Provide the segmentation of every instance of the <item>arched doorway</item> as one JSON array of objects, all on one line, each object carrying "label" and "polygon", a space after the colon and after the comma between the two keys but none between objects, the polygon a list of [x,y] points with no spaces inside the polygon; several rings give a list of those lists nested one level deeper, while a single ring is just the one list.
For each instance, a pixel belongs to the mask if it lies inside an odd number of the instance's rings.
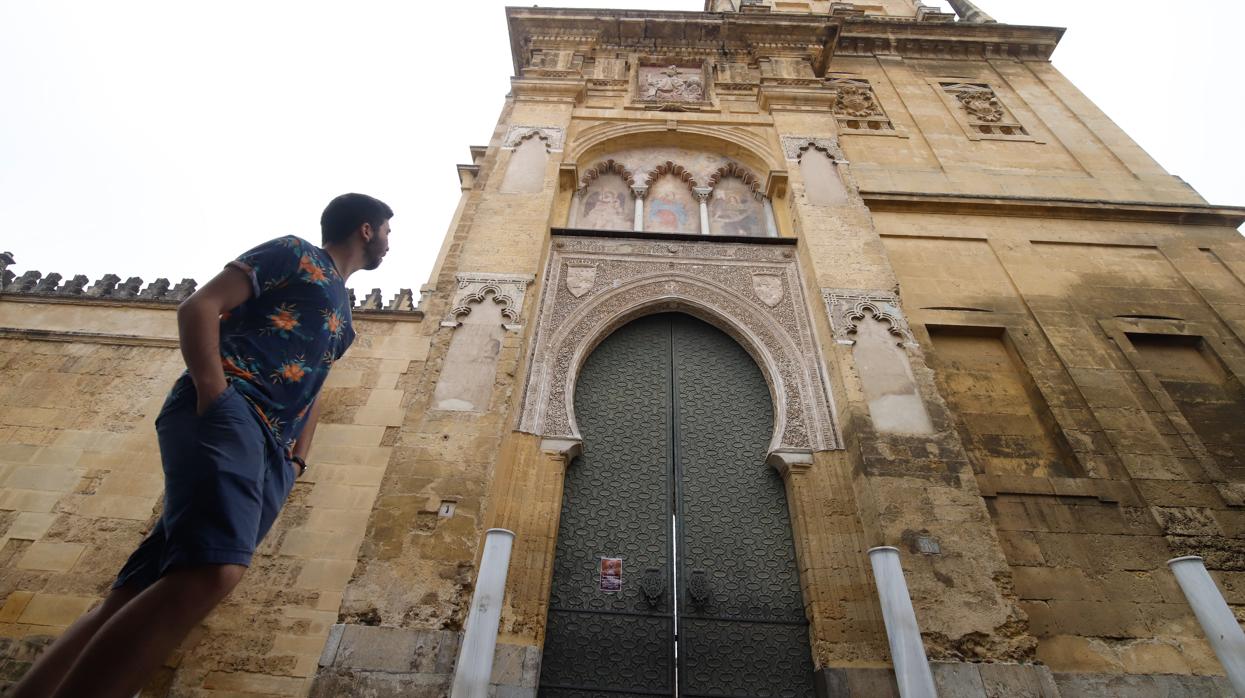
[{"label": "arched doorway", "polygon": [[[554,698],[589,696],[813,696],[812,669],[806,624],[783,482],[765,462],[774,419],[769,389],[759,369],[742,347],[718,329],[684,314],[668,313],[637,319],[606,338],[587,360],[579,376],[574,402],[585,453],[567,470],[554,567],[539,695]],[[620,585],[610,573],[621,567]]]}]

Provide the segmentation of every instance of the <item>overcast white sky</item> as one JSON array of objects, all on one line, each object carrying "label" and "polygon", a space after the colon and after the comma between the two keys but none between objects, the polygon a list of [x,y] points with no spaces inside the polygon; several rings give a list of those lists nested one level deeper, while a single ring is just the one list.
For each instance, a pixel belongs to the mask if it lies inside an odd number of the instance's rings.
[{"label": "overcast white sky", "polygon": [[[0,248],[16,254],[15,270],[128,276],[207,279],[236,254],[260,241],[291,232],[318,241],[318,215],[331,196],[347,191],[369,192],[395,208],[391,253],[379,271],[356,275],[349,284],[362,292],[380,286],[389,298],[400,286],[417,289],[425,281],[460,194],[454,164],[468,160],[468,145],[488,143],[512,72],[502,1],[437,2],[280,0],[150,1],[0,0]],[[1229,0],[980,0],[979,5],[1003,22],[1070,27],[1053,61],[1168,170],[1186,179],[1212,203],[1245,205],[1245,137],[1239,128],[1245,105],[1238,50],[1241,4]],[[703,0],[567,0],[567,5],[700,10]]]}]

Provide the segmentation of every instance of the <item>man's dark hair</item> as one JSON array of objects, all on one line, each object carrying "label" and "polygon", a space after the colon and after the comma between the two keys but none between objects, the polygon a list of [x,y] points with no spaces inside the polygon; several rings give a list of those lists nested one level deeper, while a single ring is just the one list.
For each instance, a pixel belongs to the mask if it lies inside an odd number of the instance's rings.
[{"label": "man's dark hair", "polygon": [[369,223],[373,229],[378,229],[394,215],[392,209],[385,203],[373,197],[357,193],[347,193],[334,198],[324,210],[321,217],[322,245],[328,245],[343,242],[364,223]]}]

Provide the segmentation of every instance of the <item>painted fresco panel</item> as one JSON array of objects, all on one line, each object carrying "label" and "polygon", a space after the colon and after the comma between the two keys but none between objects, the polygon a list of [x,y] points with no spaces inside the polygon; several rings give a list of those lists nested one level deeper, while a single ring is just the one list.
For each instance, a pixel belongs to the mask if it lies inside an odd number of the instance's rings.
[{"label": "painted fresco panel", "polygon": [[724,179],[716,185],[709,203],[709,219],[710,233],[714,235],[729,235],[762,237],[766,235],[764,212],[762,203],[741,180],[732,177]]},{"label": "painted fresco panel", "polygon": [[608,230],[632,230],[634,222],[633,205],[629,188],[621,176],[614,174],[609,174],[594,180],[581,197],[580,210],[576,226],[582,228]]},{"label": "painted fresco panel", "polygon": [[644,207],[644,230],[649,232],[700,233],[699,205],[686,183],[670,176],[666,176],[661,178],[651,186]]}]

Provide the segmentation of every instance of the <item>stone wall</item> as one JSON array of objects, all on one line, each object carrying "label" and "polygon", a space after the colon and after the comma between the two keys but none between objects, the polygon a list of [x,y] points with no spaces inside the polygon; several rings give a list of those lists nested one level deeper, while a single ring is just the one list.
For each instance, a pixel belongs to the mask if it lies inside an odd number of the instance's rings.
[{"label": "stone wall", "polygon": [[[50,639],[103,597],[128,555],[155,523],[161,508],[163,478],[152,423],[170,384],[184,368],[176,343],[173,305],[149,301],[49,298],[5,293],[0,296],[0,408],[0,630],[4,682],[15,680]],[[355,563],[371,507],[392,449],[390,429],[402,422],[405,376],[420,373],[428,347],[418,312],[356,310],[357,340],[345,359],[337,364],[323,392],[325,411],[309,460],[315,465],[295,485],[285,509],[237,590],[183,645],[149,686],[150,693],[305,695]]]}]

